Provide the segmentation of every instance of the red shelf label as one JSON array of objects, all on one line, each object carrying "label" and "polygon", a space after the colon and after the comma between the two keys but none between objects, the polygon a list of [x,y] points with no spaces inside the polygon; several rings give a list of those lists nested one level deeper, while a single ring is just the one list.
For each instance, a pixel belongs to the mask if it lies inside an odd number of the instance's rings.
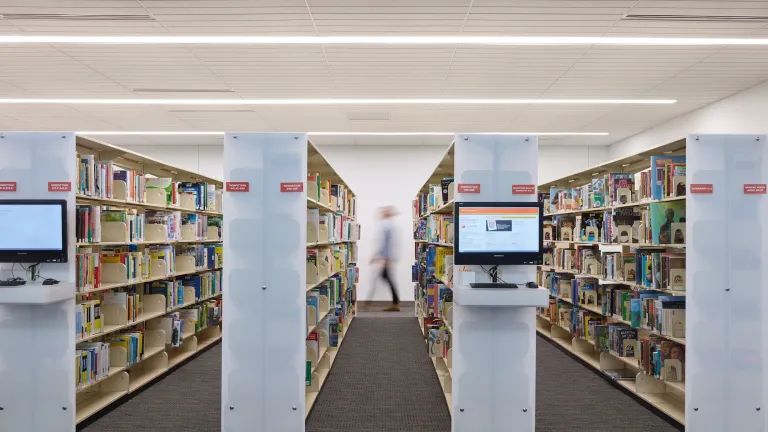
[{"label": "red shelf label", "polygon": [[17,190],[17,182],[0,182],[0,192],[16,192]]},{"label": "red shelf label", "polygon": [[713,192],[713,185],[711,184],[691,184],[690,187],[690,193],[695,194],[712,194]]},{"label": "red shelf label", "polygon": [[71,182],[48,182],[48,191],[51,192],[70,192],[72,187]]},{"label": "red shelf label", "polygon": [[227,182],[226,185],[226,191],[229,192],[249,192],[249,182]]},{"label": "red shelf label", "polygon": [[534,194],[536,193],[536,189],[535,185],[532,184],[528,185],[522,184],[518,184],[516,185],[512,185],[512,194],[518,195],[516,194],[529,195]]},{"label": "red shelf label", "polygon": [[458,184],[458,193],[475,194],[479,194],[481,189],[481,185],[479,184]]},{"label": "red shelf label", "polygon": [[304,184],[303,182],[281,182],[280,185],[280,191],[283,192],[293,193],[296,192],[303,192],[303,188]]},{"label": "red shelf label", "polygon": [[744,184],[743,194],[766,194],[766,184]]}]

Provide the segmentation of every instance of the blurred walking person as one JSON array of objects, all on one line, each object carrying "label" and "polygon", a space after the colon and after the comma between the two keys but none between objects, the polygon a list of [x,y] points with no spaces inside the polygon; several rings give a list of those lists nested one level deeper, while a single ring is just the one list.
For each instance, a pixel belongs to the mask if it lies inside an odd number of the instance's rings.
[{"label": "blurred walking person", "polygon": [[380,244],[371,263],[377,263],[381,265],[380,277],[389,285],[392,297],[392,304],[383,311],[400,311],[398,293],[395,285],[393,281],[393,274],[396,257],[396,232],[393,218],[396,212],[393,206],[385,206],[380,209],[380,221],[379,225],[380,229]]}]

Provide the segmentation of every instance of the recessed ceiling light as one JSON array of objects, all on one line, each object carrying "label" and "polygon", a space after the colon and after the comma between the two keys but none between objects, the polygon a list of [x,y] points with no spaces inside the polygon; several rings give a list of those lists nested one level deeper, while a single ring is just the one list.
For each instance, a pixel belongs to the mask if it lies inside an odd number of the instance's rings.
[{"label": "recessed ceiling light", "polygon": [[571,183],[575,181],[575,179],[572,179],[568,180],[569,183]]},{"label": "recessed ceiling light", "polygon": [[[222,135],[226,133],[222,131],[82,131],[75,133],[79,135],[88,135],[92,136],[103,135],[176,135],[180,136],[187,135]],[[305,132],[309,135],[320,136],[455,136],[456,132],[353,132],[343,131],[341,132]],[[514,135],[549,136],[553,135],[564,136],[604,136],[610,134],[606,132],[542,132],[516,133],[501,132],[499,133],[478,133],[484,135]],[[275,132],[252,132],[255,133],[277,133]]]},{"label": "recessed ceiling light", "polygon": [[100,104],[119,105],[421,105],[443,104],[448,105],[501,105],[524,104],[667,104],[673,104],[678,101],[671,99],[454,99],[407,98],[395,99],[356,98],[352,99],[163,99],[141,98],[109,99],[71,99],[49,98],[1,98],[0,104],[89,104],[96,105]]},{"label": "recessed ceiling light", "polygon": [[2,35],[0,39],[0,43],[26,43],[103,44],[239,44],[262,45],[291,44],[295,45],[320,44],[417,45],[596,45],[640,45],[653,46],[666,45],[689,46],[716,45],[768,45],[768,38],[707,38],[685,37],[588,37],[566,36],[73,36],[51,35]]},{"label": "recessed ceiling light", "polygon": [[591,175],[593,176],[595,176],[599,175],[599,172],[596,172]]},{"label": "recessed ceiling light", "polygon": [[145,93],[232,93],[236,90],[232,89],[220,88],[132,88],[131,90],[134,92]]},{"label": "recessed ceiling light", "polygon": [[630,163],[626,163],[621,165],[622,167],[626,167],[630,165]]}]

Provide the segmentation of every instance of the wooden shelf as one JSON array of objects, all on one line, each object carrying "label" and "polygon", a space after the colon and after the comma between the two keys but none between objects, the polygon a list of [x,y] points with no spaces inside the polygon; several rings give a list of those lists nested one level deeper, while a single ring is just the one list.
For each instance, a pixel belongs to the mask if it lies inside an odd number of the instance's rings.
[{"label": "wooden shelf", "polygon": [[620,208],[648,206],[653,203],[660,203],[664,202],[686,200],[685,195],[680,197],[673,197],[656,200],[648,200],[625,204],[619,204],[611,206],[607,206],[598,208],[580,209],[559,211],[554,213],[544,213],[544,217],[572,215],[587,213],[595,213],[604,211],[613,210]]},{"label": "wooden shelf", "polygon": [[419,217],[418,219],[423,219],[427,218],[431,215],[436,214],[454,214],[454,200],[451,200],[434,210],[429,212],[426,214]]},{"label": "wooden shelf", "polygon": [[434,245],[441,247],[453,248],[454,246],[453,244],[447,243],[434,242],[430,242],[423,240],[413,240],[417,243],[425,244]]},{"label": "wooden shelf", "polygon": [[333,245],[344,244],[355,243],[358,241],[354,240],[339,240],[341,241],[325,242],[309,242],[307,243],[307,247],[331,246]]},{"label": "wooden shelf", "polygon": [[183,213],[206,215],[207,216],[224,216],[221,212],[216,211],[198,210],[188,209],[175,206],[162,206],[154,204],[107,198],[97,197],[80,194],[76,194],[76,201],[80,204],[91,204],[95,203],[101,205],[116,207],[137,208],[141,208],[161,210],[179,211]]},{"label": "wooden shelf", "polygon": [[101,332],[81,338],[76,340],[76,343],[81,343],[104,336],[117,331],[148,321],[155,318],[161,317],[169,313],[200,303],[216,298],[221,296],[223,294],[219,293],[212,296],[206,297],[200,300],[190,303],[178,306],[164,311],[153,313],[141,313],[138,318],[123,325],[107,325],[103,327]]},{"label": "wooden shelf", "polygon": [[330,279],[338,274],[344,270],[339,270],[315,284],[307,284],[306,290],[307,292],[317,287],[318,287]]},{"label": "wooden shelf", "polygon": [[127,287],[139,284],[170,279],[183,276],[220,270],[224,267],[216,267],[212,269],[200,269],[187,272],[179,272],[169,275],[123,283],[102,283],[100,287],[83,290],[75,293],[77,295],[85,295],[91,293],[123,287]]},{"label": "wooden shelf", "polygon": [[325,213],[342,214],[354,222],[355,217],[343,213],[339,210],[334,209],[328,204],[317,201],[311,198],[307,197],[307,208],[316,208]]}]

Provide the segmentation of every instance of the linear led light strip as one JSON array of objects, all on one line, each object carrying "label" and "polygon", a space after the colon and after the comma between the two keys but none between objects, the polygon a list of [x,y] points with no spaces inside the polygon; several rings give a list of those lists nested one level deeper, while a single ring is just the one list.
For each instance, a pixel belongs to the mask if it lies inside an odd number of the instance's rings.
[{"label": "linear led light strip", "polygon": [[[224,135],[226,132],[212,131],[82,131],[75,134],[88,136],[107,135],[176,135],[180,136],[187,135]],[[308,135],[321,136],[454,136],[456,132],[307,132]],[[610,133],[605,132],[485,132],[481,133],[471,133],[479,135],[524,135],[547,136],[605,136]]]},{"label": "linear led light strip", "polygon": [[361,98],[357,99],[148,99],[135,98],[113,99],[68,99],[46,98],[0,98],[0,104],[100,104],[123,105],[417,105],[421,104],[426,105],[444,104],[449,105],[501,105],[524,104],[674,104],[678,100],[670,99],[454,99],[405,98],[393,99]]},{"label": "linear led light strip", "polygon": [[666,37],[598,37],[538,36],[523,37],[517,36],[67,36],[45,35],[0,35],[0,43],[54,43],[77,44],[248,44],[257,45],[280,44],[359,44],[382,45],[454,45],[458,44],[475,45],[644,45],[648,46],[663,45],[693,46],[698,45],[768,45],[768,39],[760,38],[700,38]]}]

